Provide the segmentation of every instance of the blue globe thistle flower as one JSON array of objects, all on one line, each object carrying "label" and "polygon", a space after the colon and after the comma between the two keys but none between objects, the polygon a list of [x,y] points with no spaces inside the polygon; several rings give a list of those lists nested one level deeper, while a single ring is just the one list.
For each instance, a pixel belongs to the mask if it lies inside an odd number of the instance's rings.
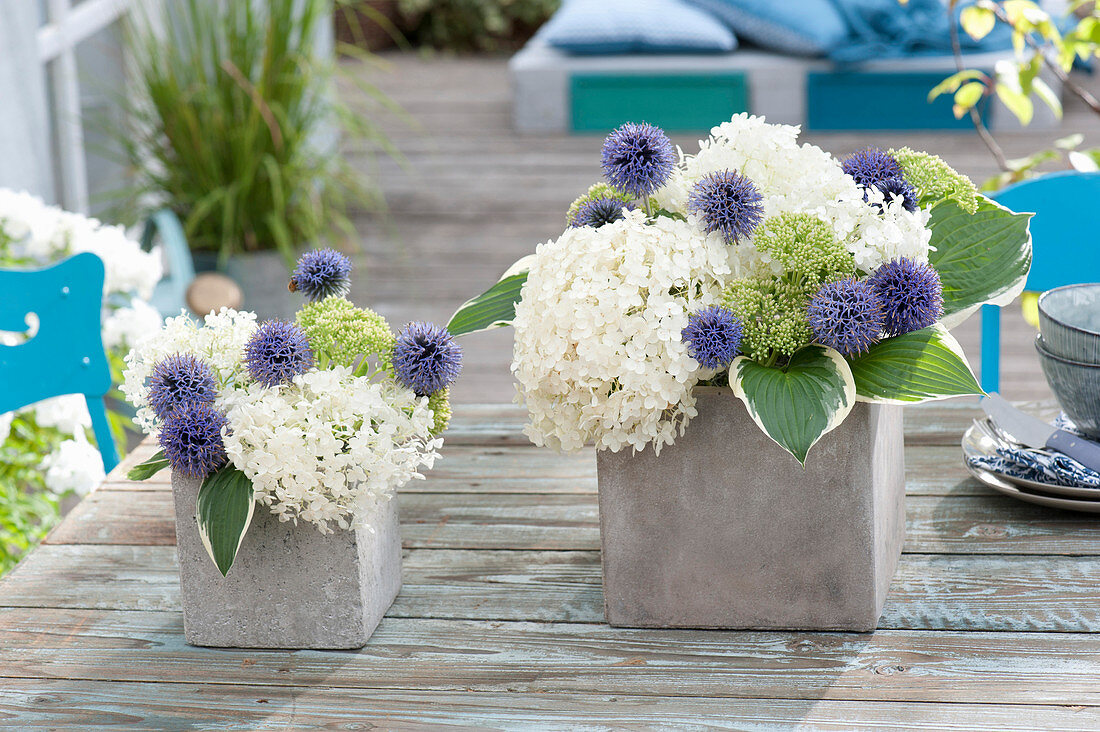
[{"label": "blue globe thistle flower", "polygon": [[203,478],[224,466],[228,459],[222,436],[222,429],[228,427],[228,421],[224,415],[209,404],[203,403],[181,405],[168,414],[162,424],[158,440],[173,470],[184,477]]},{"label": "blue globe thistle flower", "polygon": [[268,387],[291,382],[294,376],[306,373],[314,364],[314,355],[304,332],[295,325],[280,320],[268,320],[259,325],[247,345],[245,351],[245,363],[250,374],[254,380]]},{"label": "blue globe thistle flower", "polygon": [[943,314],[942,284],[937,271],[929,264],[903,257],[883,264],[868,280],[884,303],[885,324],[884,329],[888,335],[897,336],[933,325]]},{"label": "blue globe thistle flower", "polygon": [[807,313],[809,322],[815,341],[836,350],[847,357],[864,353],[880,338],[884,324],[884,312],[882,300],[869,282],[848,278],[823,285],[810,301]]},{"label": "blue globe thistle flower", "polygon": [[646,123],[627,123],[615,130],[606,138],[602,150],[602,169],[609,183],[617,189],[639,198],[646,197],[660,188],[671,178],[678,159],[671,141],[661,129]]},{"label": "blue globe thistle flower", "polygon": [[611,223],[622,218],[624,210],[634,209],[633,205],[612,197],[600,197],[581,204],[568,222],[569,227],[576,228],[587,226],[598,228],[606,224]]},{"label": "blue globe thistle flower", "polygon": [[688,325],[683,328],[681,335],[683,341],[687,344],[690,355],[705,368],[715,369],[727,367],[738,354],[742,338],[743,328],[741,321],[728,309],[722,306],[714,305],[702,309],[690,315],[688,319]]},{"label": "blue globe thistle flower", "polygon": [[842,170],[854,179],[857,184],[864,187],[868,187],[891,178],[905,179],[904,171],[894,157],[881,149],[870,147],[851,154],[842,161]]},{"label": "blue globe thistle flower", "polygon": [[344,255],[332,249],[321,249],[305,253],[299,259],[295,270],[291,277],[289,286],[291,291],[300,291],[311,301],[317,301],[333,295],[344,296],[350,291],[350,274],[352,267],[350,259]]},{"label": "blue globe thistle flower", "polygon": [[415,322],[406,325],[398,335],[394,349],[393,364],[398,381],[419,396],[427,396],[452,384],[458,377],[462,364],[462,349],[448,331],[431,323]]},{"label": "blue globe thistle flower", "polygon": [[156,364],[148,385],[148,399],[150,406],[159,419],[163,420],[174,408],[186,404],[213,404],[217,395],[217,384],[213,373],[207,364],[191,354],[177,354],[168,357]]},{"label": "blue globe thistle flower", "polygon": [[[883,193],[889,201],[891,196],[895,198],[901,198],[903,206],[909,212],[916,212],[917,208],[917,193],[914,187],[909,184],[904,178],[897,178],[896,177],[882,180],[875,183],[875,187]],[[875,207],[882,208],[877,203]]]},{"label": "blue globe thistle flower", "polygon": [[763,198],[751,180],[735,171],[727,170],[708,174],[695,183],[689,196],[687,209],[703,217],[708,232],[720,232],[728,244],[733,244],[743,237],[749,237],[764,218]]}]

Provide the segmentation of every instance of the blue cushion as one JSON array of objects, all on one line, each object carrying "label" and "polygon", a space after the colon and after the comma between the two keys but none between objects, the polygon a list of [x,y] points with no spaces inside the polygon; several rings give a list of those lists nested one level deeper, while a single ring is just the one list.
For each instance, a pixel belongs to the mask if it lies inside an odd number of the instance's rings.
[{"label": "blue cushion", "polygon": [[849,29],[842,15],[830,0],[801,0],[794,2],[787,0],[685,0],[692,5],[709,11],[728,24],[739,37],[764,48],[790,54],[812,56],[823,55],[844,44],[849,35]]},{"label": "blue cushion", "polygon": [[538,33],[539,37],[547,43],[566,52],[577,54],[683,53],[718,53],[736,50],[737,42],[732,31],[711,15],[686,5],[678,0],[568,0]]}]

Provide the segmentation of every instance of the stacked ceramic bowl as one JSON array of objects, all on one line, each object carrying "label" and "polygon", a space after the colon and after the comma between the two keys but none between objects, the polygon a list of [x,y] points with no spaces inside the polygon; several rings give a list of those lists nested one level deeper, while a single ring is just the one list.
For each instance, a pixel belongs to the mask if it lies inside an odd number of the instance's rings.
[{"label": "stacked ceramic bowl", "polygon": [[1045,377],[1065,413],[1081,431],[1095,438],[1100,436],[1100,283],[1063,286],[1043,293],[1038,302],[1040,333],[1036,340],[1036,347]]}]

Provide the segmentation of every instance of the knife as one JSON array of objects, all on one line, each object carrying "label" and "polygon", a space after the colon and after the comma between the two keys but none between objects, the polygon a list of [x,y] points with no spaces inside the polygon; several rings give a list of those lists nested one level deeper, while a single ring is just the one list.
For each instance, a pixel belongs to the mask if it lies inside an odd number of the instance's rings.
[{"label": "knife", "polygon": [[1100,444],[1080,437],[1065,430],[1057,429],[1044,421],[1018,410],[997,393],[991,393],[981,400],[981,406],[999,430],[1005,433],[1017,442],[1029,447],[1050,449],[1064,454],[1096,472],[1100,472]]}]

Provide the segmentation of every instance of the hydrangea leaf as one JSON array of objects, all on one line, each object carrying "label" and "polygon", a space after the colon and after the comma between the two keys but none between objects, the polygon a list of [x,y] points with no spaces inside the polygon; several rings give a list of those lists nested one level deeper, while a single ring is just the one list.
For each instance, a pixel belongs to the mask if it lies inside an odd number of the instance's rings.
[{"label": "hydrangea leaf", "polygon": [[447,325],[447,329],[452,335],[457,336],[510,325],[515,316],[515,305],[519,301],[522,289],[535,258],[533,254],[522,258],[509,268],[495,285],[483,293],[463,304],[451,318]]},{"label": "hydrangea leaf", "polygon": [[811,345],[801,349],[792,356],[786,368],[766,367],[743,356],[736,358],[730,368],[730,387],[746,406],[750,416],[767,435],[804,465],[809,451],[820,438],[844,421],[854,405],[856,393],[852,372],[843,356],[835,350],[818,345]]},{"label": "hydrangea leaf", "polygon": [[127,475],[128,480],[137,482],[146,480],[165,468],[169,467],[169,462],[165,455],[163,449],[145,461],[131,468]]},{"label": "hydrangea leaf", "polygon": [[909,404],[966,395],[983,395],[982,390],[968,364],[959,343],[941,324],[885,340],[872,346],[867,353],[849,361],[855,381],[857,400],[878,403]]},{"label": "hydrangea leaf", "polygon": [[949,329],[962,322],[986,302],[1004,306],[1014,300],[1023,290],[1032,260],[1029,220],[1032,214],[1014,212],[985,197],[979,197],[978,211],[972,215],[953,201],[945,201],[933,207],[929,224],[932,234],[930,260],[940,276],[943,285],[944,315],[941,321]]},{"label": "hydrangea leaf", "polygon": [[200,488],[197,500],[197,519],[200,537],[208,553],[224,577],[231,567],[252,519],[255,506],[253,486],[248,478],[230,463],[206,478]]}]

